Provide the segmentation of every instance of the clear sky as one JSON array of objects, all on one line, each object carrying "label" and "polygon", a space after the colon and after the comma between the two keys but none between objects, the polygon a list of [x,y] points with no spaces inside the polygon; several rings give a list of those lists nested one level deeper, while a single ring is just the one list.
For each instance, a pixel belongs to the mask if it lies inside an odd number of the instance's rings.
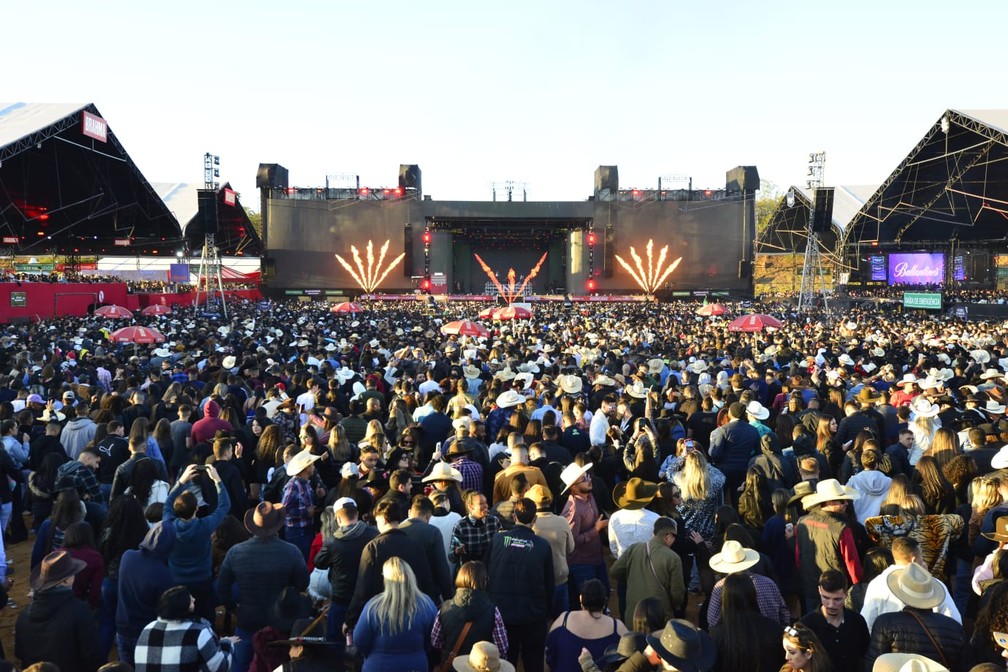
[{"label": "clear sky", "polygon": [[1004,0],[847,0],[843,2],[625,0],[621,2],[465,1],[392,2],[177,0],[173,2],[50,0],[5,5],[0,100],[12,102],[94,102],[149,181],[201,182],[204,152],[221,156],[221,178],[240,190],[245,205],[259,209],[254,175],[260,161],[286,165],[294,186],[322,186],[327,174],[358,173],[366,186],[395,186],[400,162],[420,165],[425,193],[439,200],[490,200],[492,182],[526,182],[529,200],[582,200],[591,193],[596,165],[617,164],[622,188],[656,186],[659,175],[691,175],[695,187],[721,187],[726,169],[752,163],[780,188],[804,183],[809,151],[826,151],[826,184],[877,184],[886,178],[946,109],[1008,108],[1003,35],[1008,6]]}]

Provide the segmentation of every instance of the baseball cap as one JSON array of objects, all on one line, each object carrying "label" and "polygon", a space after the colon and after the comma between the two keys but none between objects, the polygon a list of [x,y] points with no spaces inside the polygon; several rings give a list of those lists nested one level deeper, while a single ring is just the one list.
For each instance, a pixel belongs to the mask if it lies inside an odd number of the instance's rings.
[{"label": "baseball cap", "polygon": [[348,497],[341,497],[332,504],[334,513],[335,513],[342,509],[351,507],[357,509],[357,505],[356,501],[352,498]]},{"label": "baseball cap", "polygon": [[30,394],[27,398],[26,403],[38,403],[42,404],[46,403],[44,399],[38,394]]},{"label": "baseball cap", "polygon": [[65,400],[75,400],[76,396],[74,392],[70,390],[68,390],[63,393],[62,398]]}]

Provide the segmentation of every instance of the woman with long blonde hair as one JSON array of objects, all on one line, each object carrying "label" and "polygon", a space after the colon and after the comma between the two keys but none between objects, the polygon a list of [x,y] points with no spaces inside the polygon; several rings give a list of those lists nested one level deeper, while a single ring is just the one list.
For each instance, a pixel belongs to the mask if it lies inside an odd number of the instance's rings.
[{"label": "woman with long blonde hair", "polygon": [[391,557],[381,566],[385,589],[366,603],[353,632],[353,643],[364,658],[362,672],[378,672],[382,670],[428,670],[426,653],[437,610],[432,600],[418,589],[415,575],[410,565],[398,557]]},{"label": "woman with long blonde hair", "polygon": [[666,460],[661,469],[667,479],[679,488],[683,498],[676,507],[688,529],[697,531],[706,540],[712,539],[714,534],[714,520],[717,509],[724,501],[724,489],[726,478],[722,472],[708,463],[704,455],[695,448],[692,440],[681,439],[678,448],[679,455]]}]

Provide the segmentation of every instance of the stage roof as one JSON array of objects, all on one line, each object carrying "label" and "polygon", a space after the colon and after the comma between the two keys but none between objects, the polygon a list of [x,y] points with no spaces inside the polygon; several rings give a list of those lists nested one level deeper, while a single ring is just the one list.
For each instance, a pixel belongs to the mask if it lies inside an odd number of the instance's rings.
[{"label": "stage roof", "polygon": [[852,219],[843,236],[844,244],[852,245],[863,242],[897,245],[929,243],[1003,241],[1008,235],[1008,110],[949,110],[940,116],[923,137]]},{"label": "stage roof", "polygon": [[[808,226],[813,196],[811,190],[796,185],[791,187],[795,195],[794,207],[788,207],[786,193],[779,201],[771,217],[770,223],[760,233],[757,240],[757,254],[788,253],[804,253],[806,245],[806,232]],[[870,185],[841,185],[834,188],[834,205],[831,230],[819,235],[820,249],[825,254],[832,255],[835,251],[838,239],[867,200],[879,187]]]},{"label": "stage roof", "polygon": [[135,165],[94,104],[50,103],[0,103],[0,234],[4,248],[13,248],[16,253],[111,254],[128,250],[130,254],[170,254],[181,245],[181,231],[177,221]]},{"label": "stage roof", "polygon": [[[217,191],[217,214],[219,225],[215,240],[222,255],[230,256],[262,256],[262,243],[237,195],[232,205],[225,201],[226,190],[230,190],[230,184],[227,183]],[[190,252],[198,253],[203,246],[206,229],[199,215],[199,191],[203,189],[204,184],[184,183],[155,183],[151,185],[180,224]]]}]

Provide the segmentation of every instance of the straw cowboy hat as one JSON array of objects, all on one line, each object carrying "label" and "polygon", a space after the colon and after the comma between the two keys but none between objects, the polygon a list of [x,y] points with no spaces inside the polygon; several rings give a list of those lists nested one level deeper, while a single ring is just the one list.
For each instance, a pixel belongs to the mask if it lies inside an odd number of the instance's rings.
[{"label": "straw cowboy hat", "polygon": [[613,501],[619,509],[635,510],[642,509],[653,500],[659,490],[658,484],[635,477],[617,485],[613,491]]},{"label": "straw cowboy hat", "polygon": [[795,494],[790,497],[787,504],[789,507],[798,501],[814,493],[814,488],[811,481],[801,481],[796,483],[793,489]]},{"label": "straw cowboy hat", "polygon": [[583,381],[579,376],[571,374],[565,374],[557,377],[557,383],[561,391],[566,394],[575,395],[580,393],[583,388]]},{"label": "straw cowboy hat", "polygon": [[561,492],[565,492],[576,482],[580,480],[582,476],[590,470],[593,465],[592,463],[588,463],[581,467],[576,463],[572,463],[566,466],[561,473],[560,477],[565,486]]},{"label": "straw cowboy hat", "polygon": [[630,396],[639,399],[643,399],[647,397],[648,389],[640,380],[636,380],[634,383],[624,388],[624,392]]},{"label": "straw cowboy hat", "polygon": [[948,668],[935,661],[920,654],[910,653],[885,653],[875,659],[872,668],[872,672],[949,672]]},{"label": "straw cowboy hat", "polygon": [[459,672],[515,672],[515,666],[501,657],[497,646],[490,642],[481,641],[474,644],[468,656],[464,657],[458,656],[452,662],[452,667]]},{"label": "straw cowboy hat", "polygon": [[463,374],[465,378],[471,380],[479,378],[481,374],[480,369],[472,365],[468,365],[463,366]]},{"label": "straw cowboy hat", "polygon": [[760,401],[753,400],[746,406],[746,413],[754,418],[758,420],[764,420],[770,417],[770,411],[759,402]]},{"label": "straw cowboy hat", "polygon": [[267,501],[259,504],[253,509],[248,510],[244,517],[244,524],[247,530],[256,537],[265,538],[277,533],[284,525],[286,516],[285,507],[281,504],[275,504]]},{"label": "straw cowboy hat", "polygon": [[602,386],[611,387],[616,387],[616,380],[608,375],[602,374],[598,374],[594,379],[593,384]]},{"label": "straw cowboy hat", "polygon": [[454,468],[447,462],[439,462],[434,465],[430,474],[422,479],[422,482],[449,481],[462,482],[462,474],[458,469]]},{"label": "straw cowboy hat", "polygon": [[999,516],[995,521],[995,531],[992,533],[986,532],[980,534],[986,538],[1001,543],[1008,542],[1008,515]]},{"label": "straw cowboy hat", "polygon": [[315,462],[322,458],[320,455],[313,455],[308,449],[304,449],[293,456],[287,466],[287,473],[292,476],[300,473]]},{"label": "straw cowboy hat", "polygon": [[728,540],[723,543],[721,552],[715,554],[710,557],[709,565],[713,571],[725,574],[729,574],[746,570],[759,562],[760,556],[757,551],[743,547],[740,542],[733,540]]},{"label": "straw cowboy hat", "polygon": [[876,390],[868,385],[864,385],[859,392],[856,398],[860,403],[873,403],[878,401],[882,396],[876,392]]},{"label": "straw cowboy hat", "polygon": [[886,577],[886,582],[892,594],[909,607],[924,609],[931,609],[943,603],[945,598],[945,590],[940,581],[936,579],[925,569],[915,563],[911,563],[902,568],[895,570]]},{"label": "straw cowboy hat", "polygon": [[689,372],[696,374],[702,373],[708,370],[708,366],[705,360],[697,360],[692,362],[686,367]]},{"label": "straw cowboy hat", "polygon": [[848,486],[842,486],[837,479],[827,479],[817,483],[815,493],[807,496],[802,500],[803,507],[807,510],[811,510],[815,506],[828,502],[845,500],[850,501],[860,499],[860,493],[853,488]]},{"label": "straw cowboy hat", "polygon": [[42,563],[33,570],[30,575],[30,585],[34,591],[40,592],[56,586],[62,581],[75,575],[84,569],[87,565],[84,561],[73,558],[69,551],[63,550],[58,550],[48,554],[43,560]]},{"label": "straw cowboy hat", "polygon": [[512,408],[524,402],[525,400],[524,396],[514,390],[507,390],[499,395],[496,400],[496,405],[500,408]]},{"label": "straw cowboy hat", "polygon": [[494,377],[502,381],[509,381],[514,379],[517,375],[509,366],[495,373]]},{"label": "straw cowboy hat", "polygon": [[653,358],[647,361],[647,365],[648,373],[652,375],[656,375],[661,373],[665,366],[664,360],[660,358]]},{"label": "straw cowboy hat", "polygon": [[686,620],[675,619],[668,621],[664,629],[656,635],[646,635],[646,641],[662,660],[681,672],[707,672],[713,667],[716,656],[716,647],[711,637]]}]

